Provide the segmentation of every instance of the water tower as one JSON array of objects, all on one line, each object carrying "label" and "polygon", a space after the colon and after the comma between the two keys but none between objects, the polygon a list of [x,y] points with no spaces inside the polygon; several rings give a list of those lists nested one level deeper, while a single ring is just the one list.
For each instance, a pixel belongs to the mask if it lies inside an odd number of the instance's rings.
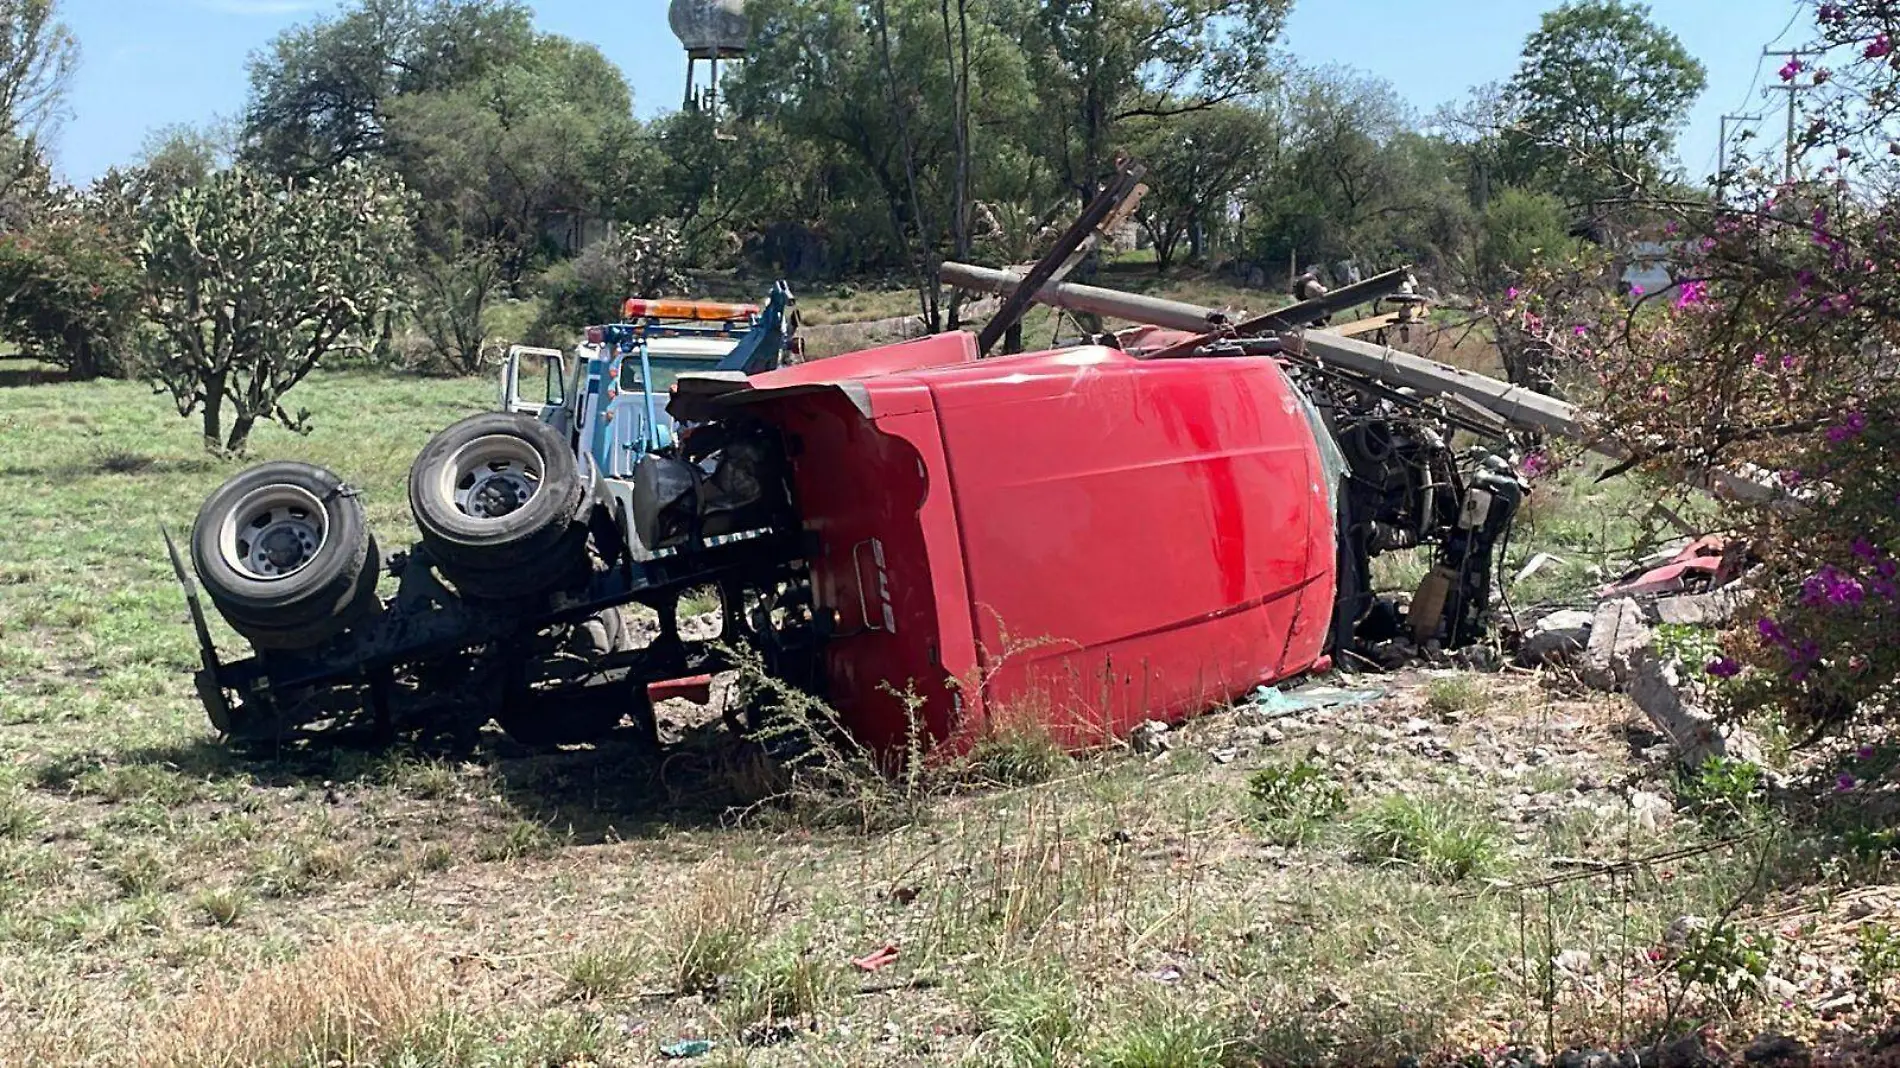
[{"label": "water tower", "polygon": [[[744,9],[744,0],[670,0],[669,25],[685,48],[688,56],[688,73],[684,105],[688,109],[702,108],[711,112],[716,107],[720,61],[742,59],[749,38],[750,24]],[[706,83],[702,88],[696,79],[701,60],[709,64]]]}]

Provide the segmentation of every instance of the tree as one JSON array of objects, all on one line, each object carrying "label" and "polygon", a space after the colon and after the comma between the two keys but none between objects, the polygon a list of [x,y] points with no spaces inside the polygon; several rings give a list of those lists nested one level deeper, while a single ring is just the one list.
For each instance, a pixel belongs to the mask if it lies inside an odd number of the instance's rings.
[{"label": "tree", "polygon": [[500,259],[495,250],[475,242],[458,242],[459,250],[451,254],[425,252],[411,274],[416,297],[412,303],[417,325],[440,357],[446,357],[451,368],[465,375],[480,372],[488,358],[486,313],[501,281]]},{"label": "tree", "polygon": [[0,235],[0,335],[27,356],[62,367],[75,379],[126,371],[126,357],[138,302],[139,280],[126,243],[84,203],[69,202],[51,209],[26,229]]},{"label": "tree", "polygon": [[1223,104],[1170,119],[1143,118],[1131,130],[1132,153],[1146,166],[1150,190],[1138,207],[1136,218],[1154,243],[1157,270],[1168,270],[1183,240],[1190,243],[1192,257],[1200,258],[1206,233],[1224,226],[1239,191],[1253,180],[1268,158],[1278,131],[1267,114],[1254,106]]},{"label": "tree", "polygon": [[0,0],[0,140],[19,141],[33,140],[47,124],[58,118],[80,52],[72,32],[57,18],[56,0]]},{"label": "tree", "polygon": [[1113,167],[1113,153],[1126,142],[1124,124],[1139,118],[1170,118],[1240,98],[1263,88],[1264,58],[1278,35],[1291,0],[1056,0],[1046,3],[1019,0],[1006,28],[1021,43],[1043,112],[1031,131],[1038,153],[1051,165],[1063,183],[1083,204],[1090,200]]},{"label": "tree", "polygon": [[1643,207],[1669,215],[1680,238],[1672,286],[1638,296],[1636,310],[1600,280],[1570,286],[1558,271],[1532,285],[1510,313],[1535,328],[1575,371],[1596,421],[1632,450],[1631,466],[1677,484],[1726,472],[1756,483],[1753,493],[1723,502],[1711,527],[1747,537],[1759,589],[1716,655],[1685,665],[1684,676],[1711,690],[1703,704],[1741,716],[1771,708],[1809,738],[1859,722],[1891,719],[1900,691],[1900,489],[1900,151],[1900,70],[1894,0],[1844,0],[1818,6],[1819,37],[1803,51],[1838,58],[1840,69],[1813,72],[1800,141],[1827,161],[1818,175],[1784,182],[1781,166],[1739,167],[1723,201],[1646,198]]},{"label": "tree", "polygon": [[1519,109],[1517,130],[1527,140],[1546,187],[1577,204],[1593,205],[1612,197],[1628,195],[1660,178],[1691,105],[1706,85],[1705,71],[1672,33],[1650,21],[1648,7],[1623,0],[1574,0],[1544,15],[1539,29],[1529,37],[1508,91]]},{"label": "tree", "polygon": [[384,128],[387,104],[400,95],[450,90],[475,81],[494,68],[517,60],[529,52],[534,40],[530,11],[516,0],[361,0],[340,15],[285,32],[250,63],[251,96],[244,115],[244,158],[254,166],[282,177],[310,176],[345,162],[380,157],[385,151]]},{"label": "tree", "polygon": [[[200,184],[184,187],[153,208],[136,252],[146,278],[145,312],[153,328],[143,350],[147,374],[173,396],[181,415],[201,414],[207,447],[241,452],[258,420],[275,421],[301,431],[309,413],[288,414],[281,398],[332,353],[361,347],[396,294],[409,239],[408,197],[398,180],[354,165],[328,175],[287,184],[242,166],[219,172]],[[228,405],[232,419],[226,434],[224,417]]]}]

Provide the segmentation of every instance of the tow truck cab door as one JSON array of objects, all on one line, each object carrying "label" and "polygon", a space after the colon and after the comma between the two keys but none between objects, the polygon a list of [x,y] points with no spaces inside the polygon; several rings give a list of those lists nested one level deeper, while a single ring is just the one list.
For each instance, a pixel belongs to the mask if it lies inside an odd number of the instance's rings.
[{"label": "tow truck cab door", "polygon": [[572,412],[568,402],[569,390],[566,354],[554,349],[515,345],[510,348],[501,371],[501,409],[508,412],[530,415],[565,432],[571,430]]}]

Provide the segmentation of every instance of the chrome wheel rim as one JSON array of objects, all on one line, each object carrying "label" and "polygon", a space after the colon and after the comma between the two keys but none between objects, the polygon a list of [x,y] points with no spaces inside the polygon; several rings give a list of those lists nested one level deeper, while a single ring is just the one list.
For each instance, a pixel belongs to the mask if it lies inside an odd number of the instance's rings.
[{"label": "chrome wheel rim", "polygon": [[439,486],[441,495],[452,501],[458,512],[476,521],[495,521],[521,510],[540,491],[546,466],[542,454],[528,441],[511,435],[487,435],[470,441],[454,452],[444,466]]},{"label": "chrome wheel rim", "polygon": [[277,484],[256,489],[240,498],[219,527],[218,548],[226,567],[251,580],[269,581],[284,579],[301,571],[318,556],[327,540],[329,524],[322,502],[311,492],[293,485]]}]

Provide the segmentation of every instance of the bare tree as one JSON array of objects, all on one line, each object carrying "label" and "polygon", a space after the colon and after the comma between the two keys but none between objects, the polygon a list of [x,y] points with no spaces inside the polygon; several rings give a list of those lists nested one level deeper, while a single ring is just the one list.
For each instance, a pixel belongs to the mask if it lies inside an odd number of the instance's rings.
[{"label": "bare tree", "polygon": [[0,0],[0,139],[31,140],[62,117],[66,92],[79,60],[79,45],[69,28],[57,18],[56,0]]}]

